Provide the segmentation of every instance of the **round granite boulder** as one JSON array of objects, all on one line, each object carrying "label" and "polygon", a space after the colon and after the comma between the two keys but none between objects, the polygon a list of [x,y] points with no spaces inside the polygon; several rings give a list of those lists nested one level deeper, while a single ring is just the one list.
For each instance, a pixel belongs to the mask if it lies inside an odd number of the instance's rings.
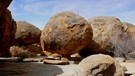
[{"label": "round granite boulder", "polygon": [[113,52],[115,56],[122,57],[131,58],[135,58],[135,26],[132,24],[125,22],[123,22],[124,27],[125,29],[120,35],[112,37],[112,38],[116,38],[115,39],[112,43],[115,47]]},{"label": "round granite boulder", "polygon": [[22,45],[27,44],[31,44],[40,42],[40,40],[41,30],[36,27],[33,25],[25,21],[18,21],[17,24],[17,31],[15,36],[15,40],[16,44]]},{"label": "round granite boulder", "polygon": [[78,15],[71,12],[63,12],[58,14],[57,14],[50,19],[44,28],[41,34],[41,44],[42,48],[44,51],[48,51],[54,53],[58,53],[64,56],[68,56],[72,54],[77,52],[88,45],[88,44],[91,40],[93,35],[92,33],[92,29],[88,22],[82,17]]},{"label": "round granite boulder", "polygon": [[118,36],[123,33],[124,29],[124,27],[122,23],[119,19],[112,16],[96,16],[98,17],[94,17],[88,20],[88,21],[91,26],[93,30],[93,36],[92,40],[88,46],[88,47],[85,48],[80,51],[80,55],[87,56],[91,54],[100,53],[106,53],[111,55],[114,50],[115,46],[114,48],[114,44],[111,44],[115,41],[116,41]]},{"label": "round granite boulder", "polygon": [[94,52],[103,53],[107,51],[107,50],[111,48],[112,44],[111,46],[111,39],[115,34],[115,36],[121,34],[123,27],[123,25],[119,19],[112,16],[97,16],[99,17],[94,17],[88,20],[88,21],[91,25],[91,26],[93,29],[93,40],[92,45],[93,45],[92,47],[90,43],[90,45],[92,50],[96,51]]}]

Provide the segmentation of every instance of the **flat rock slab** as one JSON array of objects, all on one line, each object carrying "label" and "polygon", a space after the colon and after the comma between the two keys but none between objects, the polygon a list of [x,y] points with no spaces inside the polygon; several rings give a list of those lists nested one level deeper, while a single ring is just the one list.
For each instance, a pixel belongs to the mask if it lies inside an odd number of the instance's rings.
[{"label": "flat rock slab", "polygon": [[76,69],[77,65],[76,64],[64,65],[56,65],[42,64],[37,62],[27,63],[29,62],[25,63],[21,63],[7,62],[0,62],[0,69],[1,67],[0,72],[0,76],[62,76],[67,74],[70,75],[74,76],[78,76],[77,73]]},{"label": "flat rock slab", "polygon": [[44,64],[48,64],[59,65],[65,65],[70,63],[68,61],[60,60],[44,60],[43,62]]},{"label": "flat rock slab", "polygon": [[135,74],[135,63],[120,63],[120,65],[125,67],[127,70],[125,73],[126,74]]},{"label": "flat rock slab", "polygon": [[32,58],[26,58],[22,60],[25,62],[40,62],[46,58],[44,57],[34,57]]},{"label": "flat rock slab", "polygon": [[0,62],[13,62],[18,61],[22,61],[22,58],[18,57],[6,57],[8,58],[4,57],[0,57]]},{"label": "flat rock slab", "polygon": [[129,75],[131,76],[135,76],[135,74],[131,74],[133,75]]}]

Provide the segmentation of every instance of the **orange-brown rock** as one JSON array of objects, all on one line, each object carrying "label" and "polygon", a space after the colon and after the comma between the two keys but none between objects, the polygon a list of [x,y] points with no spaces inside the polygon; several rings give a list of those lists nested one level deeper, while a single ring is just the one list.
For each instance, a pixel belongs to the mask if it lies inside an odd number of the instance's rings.
[{"label": "orange-brown rock", "polygon": [[16,30],[16,22],[12,19],[11,12],[9,10],[5,10],[4,14],[3,12],[1,16],[0,14],[0,51],[2,54],[2,56],[9,56],[10,55],[9,52],[10,45],[12,45],[12,43],[13,43]]},{"label": "orange-brown rock", "polygon": [[113,48],[112,41],[115,40],[116,40],[116,38],[112,38],[112,37],[120,35],[123,31],[124,30],[123,26],[124,27],[120,20],[117,18],[110,16],[97,16],[99,17],[94,17],[88,20],[88,21],[91,26],[93,30],[93,36],[92,40],[87,48],[85,48],[79,52],[81,53],[79,54],[87,55],[87,56],[94,53],[105,53],[111,51],[109,50],[113,50],[112,46]]},{"label": "orange-brown rock", "polygon": [[64,56],[68,56],[72,54],[77,52],[88,45],[89,41],[90,42],[92,38],[92,31],[91,27],[87,21],[82,17],[78,15],[71,12],[63,12],[58,14],[57,14],[50,19],[44,28],[41,34],[41,45],[43,50],[45,51],[49,51],[49,52],[62,54]]},{"label": "orange-brown rock", "polygon": [[18,21],[17,24],[17,31],[15,35],[15,40],[16,44],[23,45],[27,44],[31,44],[40,42],[40,40],[41,30],[36,27],[33,25],[25,21]]},{"label": "orange-brown rock", "polygon": [[11,12],[8,10],[7,9],[7,8],[11,2],[13,0],[0,0],[0,56],[10,56],[9,50],[10,46],[11,44],[12,46],[12,42],[13,43],[16,30],[16,23],[12,18]]},{"label": "orange-brown rock", "polygon": [[4,13],[6,13],[4,12],[8,9],[7,8],[12,1],[13,0],[0,0],[0,16]]}]

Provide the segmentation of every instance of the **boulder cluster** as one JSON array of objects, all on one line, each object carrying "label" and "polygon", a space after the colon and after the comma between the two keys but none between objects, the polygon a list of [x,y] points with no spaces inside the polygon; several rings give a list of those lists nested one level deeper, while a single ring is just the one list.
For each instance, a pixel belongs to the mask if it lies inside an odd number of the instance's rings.
[{"label": "boulder cluster", "polygon": [[14,45],[10,47],[10,52],[12,57],[25,57],[23,58],[27,57],[31,57],[39,55],[43,55],[43,54],[42,50],[40,46],[40,40],[41,30],[36,27],[33,25],[25,21],[18,21],[16,22],[17,26],[17,30],[15,34],[15,36]]},{"label": "boulder cluster", "polygon": [[[58,56],[56,57],[65,57],[70,59],[71,55],[77,53],[82,56],[88,58],[86,58],[79,63],[78,67],[78,71],[80,75],[81,76],[88,76],[86,75],[93,76],[124,76],[124,71],[122,68],[112,57],[122,57],[128,59],[133,58],[134,60],[135,56],[135,26],[132,24],[125,22],[121,22],[118,18],[111,16],[99,16],[91,18],[87,20],[80,16],[72,12],[62,12],[55,15],[51,18],[50,19],[42,31],[33,25],[25,21],[15,21],[12,18],[11,12],[7,9],[12,0],[0,0],[0,53],[0,57],[4,56],[21,57],[23,58],[44,55],[49,55],[54,54]],[[98,55],[91,55],[93,54],[100,54]],[[52,61],[46,60],[50,62]],[[103,53],[101,54],[98,53]],[[107,54],[105,55],[102,54]]]},{"label": "boulder cluster", "polygon": [[[134,58],[135,56],[134,50],[135,48],[134,43],[135,45],[135,40],[134,36],[135,32],[135,26],[129,23],[125,22],[121,22],[118,18],[111,16],[99,16],[91,18],[87,20],[86,20],[82,17],[72,12],[62,12],[55,15],[49,20],[42,31],[33,25],[25,21],[19,21],[15,22],[12,18],[10,11],[7,8],[9,4],[10,4],[12,0],[7,0],[5,3],[4,0],[0,0],[0,9],[1,7],[0,14],[0,30],[1,28],[0,35],[0,56],[9,56],[11,52],[11,57],[14,51],[15,51],[19,53],[19,51],[16,51],[13,47],[17,47],[30,52],[30,53],[34,52],[38,52],[38,54],[51,55],[49,54],[57,53],[65,57],[69,58],[70,56],[71,55],[75,53],[79,53],[80,55],[85,57],[90,55],[95,54],[101,53],[110,55],[116,57]],[[11,45],[11,49],[9,49],[10,47]],[[35,48],[36,46],[36,49],[32,49]],[[22,51],[20,51],[20,52],[24,52]]]}]

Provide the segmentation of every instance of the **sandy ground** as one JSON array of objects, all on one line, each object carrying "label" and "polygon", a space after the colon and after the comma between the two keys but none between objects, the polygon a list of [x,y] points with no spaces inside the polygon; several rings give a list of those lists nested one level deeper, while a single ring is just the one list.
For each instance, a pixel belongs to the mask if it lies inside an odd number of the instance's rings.
[{"label": "sandy ground", "polygon": [[[26,62],[14,62],[16,61],[12,62],[14,61],[7,62],[9,59],[6,60],[6,62],[0,61],[0,76],[79,76],[77,70],[77,66],[79,62],[80,61],[70,61],[70,64],[68,65],[58,65],[44,64],[41,62],[27,62],[27,60],[33,60],[33,58],[28,58],[24,61]],[[129,75],[131,74],[135,74],[135,63],[120,62],[120,65],[125,67],[128,70],[125,73]],[[34,58],[36,61],[36,59],[38,60],[42,60],[42,56],[40,59],[40,57],[38,58]]]},{"label": "sandy ground", "polygon": [[[44,64],[36,62],[26,62],[28,63],[24,62],[26,63],[11,62],[0,62],[0,76],[78,76],[77,74],[76,67],[77,69],[77,64],[73,64],[71,61],[69,65],[56,65]],[[63,75],[60,75],[61,74]]]}]

